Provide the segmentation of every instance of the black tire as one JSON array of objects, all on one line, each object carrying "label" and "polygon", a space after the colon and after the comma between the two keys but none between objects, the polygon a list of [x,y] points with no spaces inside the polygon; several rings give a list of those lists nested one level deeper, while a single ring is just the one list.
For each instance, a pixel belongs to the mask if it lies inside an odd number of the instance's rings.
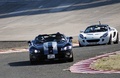
[{"label": "black tire", "polygon": [[33,65],[37,64],[36,63],[36,61],[34,61],[30,60],[30,64]]},{"label": "black tire", "polygon": [[83,45],[81,45],[81,44],[78,40],[79,44],[79,47],[83,47]]},{"label": "black tire", "polygon": [[73,62],[74,61],[73,57],[67,60],[69,62]]},{"label": "black tire", "polygon": [[30,59],[30,64],[33,65],[37,64],[37,61],[36,61],[31,58]]},{"label": "black tire", "polygon": [[112,42],[112,37],[111,34],[109,40],[108,45],[110,45],[114,42]]},{"label": "black tire", "polygon": [[117,38],[115,42],[114,43],[114,44],[118,44],[119,42],[119,34],[117,34]]},{"label": "black tire", "polygon": [[67,60],[69,62],[73,62],[74,61],[73,54],[72,52],[72,57]]}]

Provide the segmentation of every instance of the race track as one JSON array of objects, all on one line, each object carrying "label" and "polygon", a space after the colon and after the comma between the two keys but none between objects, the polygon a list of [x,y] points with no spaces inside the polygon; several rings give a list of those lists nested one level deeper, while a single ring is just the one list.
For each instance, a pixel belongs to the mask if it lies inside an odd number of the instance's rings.
[{"label": "race track", "polygon": [[[108,24],[114,27],[120,32],[120,21],[119,23],[120,17],[120,0],[0,0],[0,40],[1,46],[0,44],[0,49],[7,49],[15,46],[15,47],[19,46],[17,47],[24,45],[21,43],[11,43],[11,41],[24,41],[32,40],[36,35],[44,33],[54,33],[59,31],[60,32],[65,34],[66,35],[76,37],[76,39],[81,30],[84,30],[88,25],[97,24],[98,24],[98,20],[105,24]],[[106,45],[92,46],[83,47],[81,48],[77,46],[73,48],[74,56],[74,62],[68,63],[63,62],[61,63],[52,62],[44,63],[36,65],[30,65],[28,52],[12,53],[4,54],[0,54],[0,78],[114,78],[119,78],[120,74],[74,74],[69,71],[68,68],[78,61],[86,59],[97,56],[99,55],[117,51],[120,51],[120,44],[114,44],[110,45]],[[9,42],[7,44],[3,44],[4,40]]]},{"label": "race track", "polygon": [[75,63],[81,60],[87,59],[99,55],[111,52],[114,52],[120,50],[119,45],[120,47],[120,44],[115,44],[113,45],[108,45],[92,46],[84,47],[80,48],[78,47],[74,47],[73,51],[74,53],[74,62],[69,63],[69,62],[67,63],[63,62],[59,63],[58,61],[58,63],[54,62],[50,62],[34,65],[30,65],[28,52],[16,53],[4,54],[0,54],[0,78],[9,78],[7,77],[12,78],[64,78],[62,77],[69,78],[114,78],[112,77],[116,78],[120,78],[119,77],[120,74],[74,74],[69,71],[68,72],[68,68],[74,64]]}]

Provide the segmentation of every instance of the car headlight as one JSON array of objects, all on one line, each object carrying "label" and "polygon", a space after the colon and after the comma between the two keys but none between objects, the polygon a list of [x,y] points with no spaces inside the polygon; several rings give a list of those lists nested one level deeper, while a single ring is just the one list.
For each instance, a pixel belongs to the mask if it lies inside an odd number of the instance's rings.
[{"label": "car headlight", "polygon": [[82,34],[78,35],[81,36],[79,37],[83,39],[84,37]]},{"label": "car headlight", "polygon": [[72,46],[68,46],[68,49],[72,49]]},{"label": "car headlight", "polygon": [[60,49],[63,51],[64,50],[67,50],[67,47],[65,47]]},{"label": "car headlight", "polygon": [[107,37],[108,35],[108,33],[106,33],[102,36],[100,37]]},{"label": "car headlight", "polygon": [[61,47],[61,51],[66,51],[64,50],[72,49],[72,46],[67,46],[62,48]]},{"label": "car headlight", "polygon": [[34,53],[40,53],[40,50],[36,50],[35,48]]}]

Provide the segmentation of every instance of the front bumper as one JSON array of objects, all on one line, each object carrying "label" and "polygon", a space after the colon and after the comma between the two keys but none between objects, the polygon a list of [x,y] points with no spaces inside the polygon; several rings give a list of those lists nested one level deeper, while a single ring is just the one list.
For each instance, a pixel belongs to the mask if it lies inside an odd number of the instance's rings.
[{"label": "front bumper", "polygon": [[58,52],[58,54],[46,54],[48,55],[40,54],[41,53],[36,54],[34,53],[35,54],[30,54],[30,60],[33,61],[43,61],[56,60],[66,60],[71,58],[72,56],[73,58],[72,54],[72,50],[68,50],[64,51]]},{"label": "front bumper", "polygon": [[103,38],[95,39],[79,39],[79,41],[81,45],[86,45],[84,46],[88,45],[92,45],[105,44],[109,42],[109,38],[107,37]]}]

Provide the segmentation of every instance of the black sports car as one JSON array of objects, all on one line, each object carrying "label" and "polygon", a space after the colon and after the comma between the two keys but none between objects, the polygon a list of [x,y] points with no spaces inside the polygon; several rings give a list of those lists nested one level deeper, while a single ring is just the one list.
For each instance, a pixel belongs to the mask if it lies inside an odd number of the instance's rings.
[{"label": "black sports car", "polygon": [[30,63],[32,64],[36,62],[37,61],[41,62],[40,61],[55,60],[65,60],[69,62],[72,62],[73,60],[72,44],[72,37],[66,37],[65,35],[58,32],[59,33],[51,34],[46,34],[38,35],[34,40],[27,42],[29,43],[29,47]]}]

